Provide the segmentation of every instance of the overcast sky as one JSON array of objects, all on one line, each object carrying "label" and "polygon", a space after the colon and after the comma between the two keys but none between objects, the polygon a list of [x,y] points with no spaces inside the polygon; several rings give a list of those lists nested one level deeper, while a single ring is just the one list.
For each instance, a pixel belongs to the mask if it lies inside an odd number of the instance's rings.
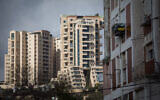
[{"label": "overcast sky", "polygon": [[7,53],[8,42],[7,38],[8,38],[9,31],[14,30],[22,31],[20,30],[33,31],[40,30],[44,29],[50,31],[55,37],[59,36],[60,28],[60,16],[64,14],[71,15],[94,15],[99,12],[99,15],[103,16],[103,0],[0,0],[0,80],[3,80],[4,75],[4,54]]}]

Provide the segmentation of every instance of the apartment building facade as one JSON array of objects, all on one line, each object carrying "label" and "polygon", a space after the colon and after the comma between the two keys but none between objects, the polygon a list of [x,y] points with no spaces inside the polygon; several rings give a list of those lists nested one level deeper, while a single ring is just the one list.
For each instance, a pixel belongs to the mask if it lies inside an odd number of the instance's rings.
[{"label": "apartment building facade", "polygon": [[[105,50],[105,57],[103,62],[104,70],[104,86],[103,84],[104,92],[104,100],[159,100],[159,93],[160,89],[159,80],[159,66],[156,65],[160,62],[159,57],[159,51],[158,53],[160,40],[156,39],[159,37],[159,33],[158,29],[160,29],[158,21],[159,21],[159,6],[160,2],[157,0],[104,0],[104,22],[105,26],[104,27],[105,47],[104,52]],[[155,22],[154,16],[157,20]]]},{"label": "apartment building facade", "polygon": [[49,31],[43,30],[39,31],[37,31],[35,32],[29,33],[28,40],[28,84],[36,85],[40,85],[43,84],[48,83],[53,76],[53,47],[52,49],[53,43],[53,38]]},{"label": "apartment building facade", "polygon": [[19,31],[21,32],[15,31],[11,31],[9,35],[8,42],[8,52],[5,56],[5,83],[14,86],[26,86],[30,84],[33,85],[38,85],[46,83],[50,81],[50,80],[53,76],[53,61],[52,63],[53,57],[53,51],[52,53],[53,48],[52,44],[53,40],[52,36],[49,31],[44,30],[40,30],[42,31],[33,32]]},{"label": "apartment building facade", "polygon": [[8,52],[9,53],[5,54],[5,82],[6,84],[10,84],[14,86],[21,85],[26,85],[27,83],[26,78],[27,80],[27,71],[26,73],[27,67],[27,56],[26,58],[27,52],[27,32],[25,31],[17,32],[19,31],[11,31],[8,38]]},{"label": "apartment building facade", "polygon": [[[89,84],[90,75],[90,66],[99,65],[100,61],[100,54],[101,56],[100,48],[101,44],[100,43],[100,37],[101,39],[100,30],[102,29],[103,23],[103,18],[99,16],[73,16],[75,15],[65,16],[65,15],[61,17],[61,58],[61,70],[64,70],[70,67],[77,67],[77,66],[81,69],[83,69],[83,73],[80,74],[84,74],[85,78],[86,85]],[[84,86],[83,83],[82,85]]]},{"label": "apartment building facade", "polygon": [[55,38],[55,65],[56,67],[54,69],[55,76],[56,78],[59,70],[60,72],[61,59],[61,51],[60,46],[61,48],[61,43],[60,38]]},{"label": "apartment building facade", "polygon": [[92,66],[91,68],[90,75],[91,85],[92,87],[99,86],[101,87],[103,84],[103,66]]}]

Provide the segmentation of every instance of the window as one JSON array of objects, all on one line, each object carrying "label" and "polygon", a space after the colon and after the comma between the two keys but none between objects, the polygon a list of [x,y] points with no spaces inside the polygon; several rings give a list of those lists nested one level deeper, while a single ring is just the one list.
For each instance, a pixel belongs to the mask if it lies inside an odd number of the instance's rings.
[{"label": "window", "polygon": [[65,44],[64,49],[68,49],[68,46],[66,45]]},{"label": "window", "polygon": [[66,23],[66,20],[62,21],[65,23]]},{"label": "window", "polygon": [[126,56],[125,52],[123,52],[121,58],[122,56],[122,65],[124,69],[126,66]]},{"label": "window", "polygon": [[13,52],[10,54],[14,55],[14,49],[13,48],[11,52]]},{"label": "window", "polygon": [[127,80],[126,75],[126,68],[123,68],[123,79],[124,85],[126,82],[126,78]]},{"label": "window", "polygon": [[11,39],[14,40],[14,33],[11,33]]},{"label": "window", "polygon": [[126,7],[126,33],[128,39],[131,35],[131,20],[130,9],[130,5],[129,3]]},{"label": "window", "polygon": [[73,52],[73,49],[70,49],[70,52]]},{"label": "window", "polygon": [[68,29],[66,28],[63,30],[66,32],[68,32]]},{"label": "window", "polygon": [[64,40],[68,40],[68,37],[64,37]]},{"label": "window", "polygon": [[68,54],[65,54],[65,57],[68,57]]},{"label": "window", "polygon": [[14,41],[12,41],[11,44],[12,47],[14,47]]},{"label": "window", "polygon": [[70,19],[70,21],[73,21],[73,19]]},{"label": "window", "polygon": [[12,60],[10,61],[14,62],[14,56],[11,57]]},{"label": "window", "polygon": [[152,49],[148,51],[148,58],[149,60],[153,59],[153,50]]},{"label": "window", "polygon": [[117,84],[118,86],[121,82],[121,70],[117,70]]},{"label": "window", "polygon": [[70,46],[73,47],[73,41],[70,41]]},{"label": "window", "polygon": [[70,57],[71,62],[73,59],[73,57]]},{"label": "window", "polygon": [[72,25],[74,24],[70,24],[70,27],[74,26]]},{"label": "window", "polygon": [[73,32],[70,32],[70,35],[73,35]]},{"label": "window", "polygon": [[85,32],[89,32],[89,26],[85,25],[82,27],[85,28],[81,31]]},{"label": "window", "polygon": [[152,43],[151,43],[147,45],[146,48],[146,60],[147,62],[153,59],[153,48]]}]

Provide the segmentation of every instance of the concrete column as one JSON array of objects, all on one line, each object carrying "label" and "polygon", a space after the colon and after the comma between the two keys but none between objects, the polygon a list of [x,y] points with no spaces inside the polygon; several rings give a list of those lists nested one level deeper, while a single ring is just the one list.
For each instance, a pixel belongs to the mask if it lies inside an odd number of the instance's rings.
[{"label": "concrete column", "polygon": [[152,0],[152,24],[153,38],[154,53],[155,67],[155,72],[159,73],[160,71],[160,0]]}]

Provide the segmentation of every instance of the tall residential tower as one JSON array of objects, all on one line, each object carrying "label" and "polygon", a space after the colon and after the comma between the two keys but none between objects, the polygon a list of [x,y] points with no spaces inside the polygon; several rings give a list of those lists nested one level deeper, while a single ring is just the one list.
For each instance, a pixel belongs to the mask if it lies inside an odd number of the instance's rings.
[{"label": "tall residential tower", "polygon": [[12,84],[14,86],[19,85],[23,85],[27,84],[27,71],[26,73],[27,67],[27,55],[26,57],[27,53],[27,32],[23,31],[20,32],[16,31],[11,31],[9,35],[8,42],[8,54],[5,55],[5,80],[6,84]]},{"label": "tall residential tower", "polygon": [[30,84],[37,85],[44,84],[50,81],[50,80],[53,76],[53,53],[52,46],[53,40],[52,36],[49,31],[43,30],[40,31],[29,33],[28,40],[28,83]]},{"label": "tall residential tower", "polygon": [[45,84],[46,83],[50,81],[50,80],[53,76],[53,48],[54,50],[52,43],[53,43],[53,39],[51,33],[45,30],[40,30],[42,31],[32,32],[33,33],[29,32],[21,31],[22,32],[15,31],[11,31],[9,35],[8,42],[8,52],[5,56],[5,83],[9,85],[16,86],[22,86],[30,84],[35,85]]},{"label": "tall residential tower", "polygon": [[[100,52],[100,45],[101,47],[100,40],[101,37],[100,32],[101,28],[102,30],[103,22],[103,17],[97,16],[74,16],[70,15],[72,16],[62,16],[61,19],[61,62],[61,70],[63,70],[65,72],[64,70],[66,69],[70,70],[77,69],[78,66],[80,70],[81,69],[82,69],[82,73],[79,72],[70,71],[72,75],[75,76],[80,73],[82,76],[85,76],[85,79],[77,80],[70,79],[71,83],[73,83],[72,86],[76,86],[74,85],[78,86],[76,87],[85,86],[82,81],[86,81],[86,85],[90,84],[89,83],[90,77],[89,79],[90,70],[91,66],[95,66],[100,64],[100,54],[101,56],[102,52]],[[75,73],[72,74],[72,72],[73,72]],[[78,83],[79,81],[79,85]]]}]

